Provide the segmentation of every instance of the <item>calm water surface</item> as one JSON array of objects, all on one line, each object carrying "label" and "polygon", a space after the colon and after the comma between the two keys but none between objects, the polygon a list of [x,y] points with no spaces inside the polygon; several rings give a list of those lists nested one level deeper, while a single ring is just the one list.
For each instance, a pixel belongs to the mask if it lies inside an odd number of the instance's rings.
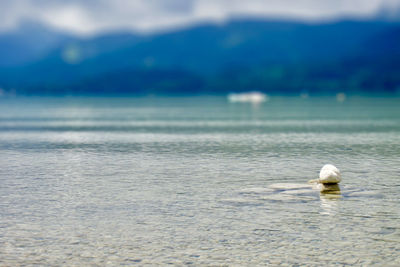
[{"label": "calm water surface", "polygon": [[[29,265],[167,265],[294,265],[355,265],[400,266],[400,98],[352,98],[340,103],[333,98],[273,98],[263,105],[230,104],[223,98],[48,98],[0,99],[0,265],[10,266]],[[307,186],[307,180],[318,178],[319,169],[326,163],[335,164],[342,172],[341,195],[323,195]]]}]

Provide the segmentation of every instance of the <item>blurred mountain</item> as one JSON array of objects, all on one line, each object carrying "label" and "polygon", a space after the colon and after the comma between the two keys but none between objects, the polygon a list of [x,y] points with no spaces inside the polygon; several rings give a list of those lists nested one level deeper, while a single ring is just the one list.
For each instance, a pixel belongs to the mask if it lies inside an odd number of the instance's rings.
[{"label": "blurred mountain", "polygon": [[26,25],[13,33],[0,35],[0,87],[7,89],[13,88],[19,93],[37,94],[100,93],[166,94],[171,93],[222,93],[233,91],[260,90],[279,93],[353,91],[396,92],[400,86],[400,23],[391,21],[344,21],[316,24],[311,24],[289,21],[240,20],[221,25],[208,24],[166,33],[143,35],[127,33],[112,33],[90,38],[77,38],[55,32],[38,25]]},{"label": "blurred mountain", "polygon": [[25,21],[20,24],[18,28],[13,31],[7,32],[0,34],[0,66],[2,67],[23,65],[24,64],[29,63],[35,60],[40,60],[44,57],[51,51],[73,38],[72,36],[52,30],[38,23],[30,21]]}]

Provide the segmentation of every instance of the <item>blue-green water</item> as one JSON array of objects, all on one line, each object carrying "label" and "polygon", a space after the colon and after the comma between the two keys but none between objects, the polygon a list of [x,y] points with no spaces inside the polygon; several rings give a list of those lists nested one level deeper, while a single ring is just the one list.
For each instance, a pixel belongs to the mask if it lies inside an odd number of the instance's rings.
[{"label": "blue-green water", "polygon": [[[400,266],[400,99],[351,97],[340,103],[334,98],[274,98],[260,105],[232,104],[221,98],[72,98],[34,98],[0,99],[0,265],[12,266],[25,265],[166,265],[233,265],[237,266],[272,265],[353,265]],[[336,165],[342,172],[341,195],[323,195],[307,186],[307,180],[318,178],[319,169],[327,162]]]}]

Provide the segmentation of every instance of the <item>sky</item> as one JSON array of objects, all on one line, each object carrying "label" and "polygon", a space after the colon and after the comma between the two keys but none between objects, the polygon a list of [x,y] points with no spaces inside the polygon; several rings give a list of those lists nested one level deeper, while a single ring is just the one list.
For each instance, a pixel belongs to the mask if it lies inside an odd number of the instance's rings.
[{"label": "sky", "polygon": [[222,23],[234,17],[255,17],[295,19],[313,22],[317,21],[339,19],[344,17],[361,18],[370,18],[383,11],[389,16],[399,15],[400,5],[400,0],[0,0],[0,31],[7,31],[17,28],[20,23],[26,21],[36,21],[56,29],[70,32],[80,35],[94,35],[105,31],[128,30],[139,32],[153,32],[205,22]]}]

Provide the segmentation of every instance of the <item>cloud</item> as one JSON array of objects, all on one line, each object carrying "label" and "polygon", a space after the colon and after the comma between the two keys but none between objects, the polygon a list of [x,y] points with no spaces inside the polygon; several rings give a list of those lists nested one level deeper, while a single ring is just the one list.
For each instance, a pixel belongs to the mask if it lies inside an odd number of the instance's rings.
[{"label": "cloud", "polygon": [[0,5],[0,30],[6,30],[17,26],[23,20],[35,20],[56,28],[85,35],[105,31],[121,29],[145,32],[163,30],[175,27],[181,27],[191,24],[205,21],[222,22],[232,17],[243,16],[272,17],[277,18],[281,17],[315,21],[316,20],[327,20],[345,16],[360,17],[364,18],[372,16],[384,9],[397,11],[400,7],[400,0],[269,0],[140,0],[1,0]]}]

